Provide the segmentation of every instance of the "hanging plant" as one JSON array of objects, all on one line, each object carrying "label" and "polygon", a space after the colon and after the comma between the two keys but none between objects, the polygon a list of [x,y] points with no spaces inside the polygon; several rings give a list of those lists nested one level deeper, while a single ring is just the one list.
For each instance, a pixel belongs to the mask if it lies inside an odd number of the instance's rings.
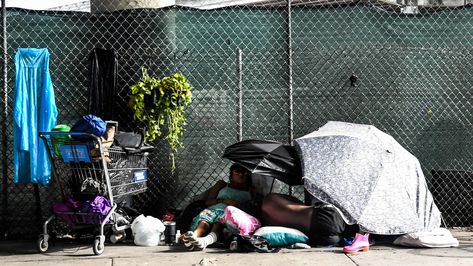
[{"label": "hanging plant", "polygon": [[175,170],[174,155],[179,147],[183,146],[180,139],[183,134],[184,128],[186,124],[185,109],[192,101],[192,87],[183,74],[177,73],[159,79],[149,76],[146,68],[142,67],[142,78],[130,87],[131,91],[129,106],[134,110],[134,119],[147,123],[146,138],[147,141],[152,141],[163,134],[163,128],[165,124],[167,125],[164,137],[170,145],[171,149],[170,157],[172,162],[172,169]]}]

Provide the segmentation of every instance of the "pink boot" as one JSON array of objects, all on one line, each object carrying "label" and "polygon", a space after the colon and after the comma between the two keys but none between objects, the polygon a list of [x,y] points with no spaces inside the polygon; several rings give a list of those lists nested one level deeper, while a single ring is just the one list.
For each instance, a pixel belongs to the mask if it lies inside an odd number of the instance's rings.
[{"label": "pink boot", "polygon": [[363,251],[365,252],[369,250],[369,234],[367,233],[363,235],[361,234],[356,233],[356,235],[352,245],[343,247],[343,252],[346,253],[354,253],[359,251]]}]

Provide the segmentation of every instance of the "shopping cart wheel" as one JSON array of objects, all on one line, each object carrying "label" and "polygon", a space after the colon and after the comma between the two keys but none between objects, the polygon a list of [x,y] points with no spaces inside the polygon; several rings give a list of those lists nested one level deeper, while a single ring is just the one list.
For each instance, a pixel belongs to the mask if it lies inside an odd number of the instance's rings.
[{"label": "shopping cart wheel", "polygon": [[105,236],[96,236],[95,240],[94,241],[93,250],[96,255],[101,255],[103,253],[104,249]]},{"label": "shopping cart wheel", "polygon": [[39,252],[42,253],[46,252],[47,251],[49,246],[48,243],[47,237],[43,236],[45,235],[40,235],[39,239],[37,241],[37,247]]},{"label": "shopping cart wheel", "polygon": [[124,240],[126,238],[126,234],[125,231],[118,231],[120,232],[116,232],[110,236],[110,242],[113,244],[115,244],[119,242],[120,241]]},{"label": "shopping cart wheel", "polygon": [[118,236],[114,235],[111,235],[110,237],[110,241],[112,244],[116,244],[118,241]]}]

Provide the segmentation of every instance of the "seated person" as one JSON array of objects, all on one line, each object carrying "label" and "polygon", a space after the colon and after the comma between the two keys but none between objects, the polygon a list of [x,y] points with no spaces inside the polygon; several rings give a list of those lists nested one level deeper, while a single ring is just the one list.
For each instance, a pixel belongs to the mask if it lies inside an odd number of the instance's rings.
[{"label": "seated person", "polygon": [[337,245],[345,237],[353,237],[358,230],[356,225],[352,226],[346,224],[336,208],[330,205],[311,202],[314,206],[308,206],[292,196],[280,194],[268,194],[263,201],[262,207],[262,218],[264,225],[271,226],[280,226],[298,229],[309,237],[309,244],[312,246],[326,246]]},{"label": "seated person", "polygon": [[186,247],[190,250],[201,250],[216,242],[218,237],[221,233],[223,231],[224,225],[218,222],[218,219],[223,216],[225,207],[230,206],[241,207],[239,206],[251,200],[251,195],[250,191],[251,183],[250,172],[238,164],[233,164],[230,168],[230,183],[220,180],[209,190],[207,198],[205,202],[207,208],[194,218],[191,225],[191,230],[184,234],[182,239]]}]

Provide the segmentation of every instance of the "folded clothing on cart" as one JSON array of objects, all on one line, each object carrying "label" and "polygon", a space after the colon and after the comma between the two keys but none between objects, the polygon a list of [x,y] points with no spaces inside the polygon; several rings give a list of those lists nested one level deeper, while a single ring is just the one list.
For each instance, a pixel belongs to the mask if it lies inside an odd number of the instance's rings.
[{"label": "folded clothing on cart", "polygon": [[101,196],[97,196],[93,199],[84,201],[80,201],[70,197],[63,201],[54,204],[52,208],[53,212],[62,218],[63,220],[72,225],[79,224],[97,224],[103,222],[106,216],[111,209],[111,204],[105,197]]},{"label": "folded clothing on cart", "polygon": [[[104,160],[107,162],[111,162],[109,155],[109,148],[112,146],[116,132],[116,125],[112,123],[106,125],[106,129],[104,134],[100,138],[102,145],[103,150],[104,148]],[[98,145],[95,145],[89,152],[91,157],[94,159],[100,159],[101,156],[100,151]]]}]

